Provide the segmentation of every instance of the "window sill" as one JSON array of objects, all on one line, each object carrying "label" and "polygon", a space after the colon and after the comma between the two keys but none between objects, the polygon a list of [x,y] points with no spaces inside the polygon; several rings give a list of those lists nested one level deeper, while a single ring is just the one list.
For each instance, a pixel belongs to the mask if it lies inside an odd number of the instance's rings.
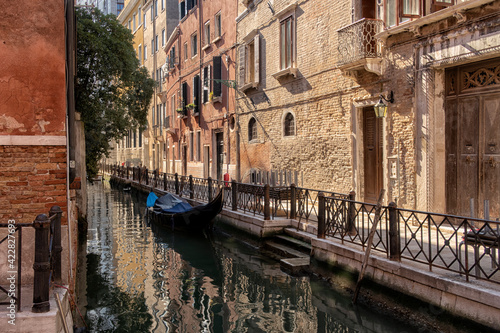
[{"label": "window sill", "polygon": [[221,40],[221,36],[220,36],[216,37],[216,38],[212,40],[212,43],[215,43]]},{"label": "window sill", "polygon": [[290,75],[294,77],[297,77],[297,72],[298,72],[297,68],[293,68],[292,67],[285,69],[271,75],[278,80]]},{"label": "window sill", "polygon": [[264,142],[259,139],[253,139],[247,142],[250,144],[260,144]]},{"label": "window sill", "polygon": [[210,47],[211,45],[210,44],[206,44],[206,45],[202,47],[203,52],[204,51]]},{"label": "window sill", "polygon": [[246,84],[242,86],[241,86],[240,90],[243,92],[244,92],[250,89],[255,88],[258,86],[258,83],[252,82],[247,84]]}]

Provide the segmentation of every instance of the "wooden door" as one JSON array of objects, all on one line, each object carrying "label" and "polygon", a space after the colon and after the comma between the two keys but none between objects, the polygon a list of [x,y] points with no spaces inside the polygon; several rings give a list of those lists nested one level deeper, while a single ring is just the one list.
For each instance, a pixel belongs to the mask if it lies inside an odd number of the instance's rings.
[{"label": "wooden door", "polygon": [[188,154],[187,149],[188,149],[187,145],[183,145],[182,148],[182,173],[183,175],[187,175],[187,158]]},{"label": "wooden door", "polygon": [[369,202],[376,202],[378,198],[382,185],[382,123],[380,119],[376,118],[373,107],[363,109],[363,142],[364,164],[364,201]]},{"label": "wooden door", "polygon": [[447,94],[445,108],[446,123],[445,127],[446,143],[446,195],[447,213],[465,216],[471,216],[471,198],[474,203],[472,214],[476,217],[483,218],[489,214],[484,209],[485,200],[489,201],[489,213],[491,218],[500,218],[500,83],[495,79],[500,67],[500,59],[484,63],[468,65],[447,70],[446,75],[446,86]]},{"label": "wooden door", "polygon": [[484,179],[479,179],[483,184],[483,200],[489,200],[490,218],[495,219],[500,217],[500,93],[495,94],[489,94],[485,96],[482,101],[484,132],[484,140],[482,146],[483,153],[481,174]]},{"label": "wooden door", "polygon": [[216,133],[216,153],[217,157],[216,165],[217,179],[222,179],[223,166],[224,158],[224,153],[223,136],[223,132],[220,132]]},{"label": "wooden door", "polygon": [[210,146],[206,145],[208,146],[204,146],[203,165],[205,166],[203,167],[204,173],[204,178],[208,178],[210,175]]}]

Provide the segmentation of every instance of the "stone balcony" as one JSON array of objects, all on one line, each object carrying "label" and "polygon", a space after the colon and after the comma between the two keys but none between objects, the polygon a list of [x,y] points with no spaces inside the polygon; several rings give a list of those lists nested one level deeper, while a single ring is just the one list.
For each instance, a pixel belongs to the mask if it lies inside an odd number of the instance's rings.
[{"label": "stone balcony", "polygon": [[374,36],[383,30],[384,24],[383,20],[364,18],[338,30],[338,48],[339,54],[338,67],[345,71],[354,71],[362,69],[382,75],[382,43]]}]

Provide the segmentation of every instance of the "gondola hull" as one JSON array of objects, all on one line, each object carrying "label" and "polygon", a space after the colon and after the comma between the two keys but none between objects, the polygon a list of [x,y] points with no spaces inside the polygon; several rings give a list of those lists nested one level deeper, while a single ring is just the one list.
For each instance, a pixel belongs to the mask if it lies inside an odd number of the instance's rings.
[{"label": "gondola hull", "polygon": [[213,220],[220,212],[222,210],[223,202],[222,189],[214,200],[205,205],[196,206],[187,212],[173,213],[168,213],[156,211],[152,209],[148,209],[148,216],[151,221],[168,230],[194,232],[200,232],[213,227]]}]

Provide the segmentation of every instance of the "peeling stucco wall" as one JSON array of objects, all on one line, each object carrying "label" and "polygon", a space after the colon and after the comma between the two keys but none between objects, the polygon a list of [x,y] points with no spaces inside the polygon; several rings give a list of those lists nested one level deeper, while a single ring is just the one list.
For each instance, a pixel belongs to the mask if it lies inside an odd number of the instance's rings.
[{"label": "peeling stucco wall", "polygon": [[0,22],[0,101],[0,135],[65,135],[65,111],[66,107],[65,84],[65,51],[64,28],[64,1],[32,1],[22,0],[20,1],[5,1],[0,4],[2,15]]}]

